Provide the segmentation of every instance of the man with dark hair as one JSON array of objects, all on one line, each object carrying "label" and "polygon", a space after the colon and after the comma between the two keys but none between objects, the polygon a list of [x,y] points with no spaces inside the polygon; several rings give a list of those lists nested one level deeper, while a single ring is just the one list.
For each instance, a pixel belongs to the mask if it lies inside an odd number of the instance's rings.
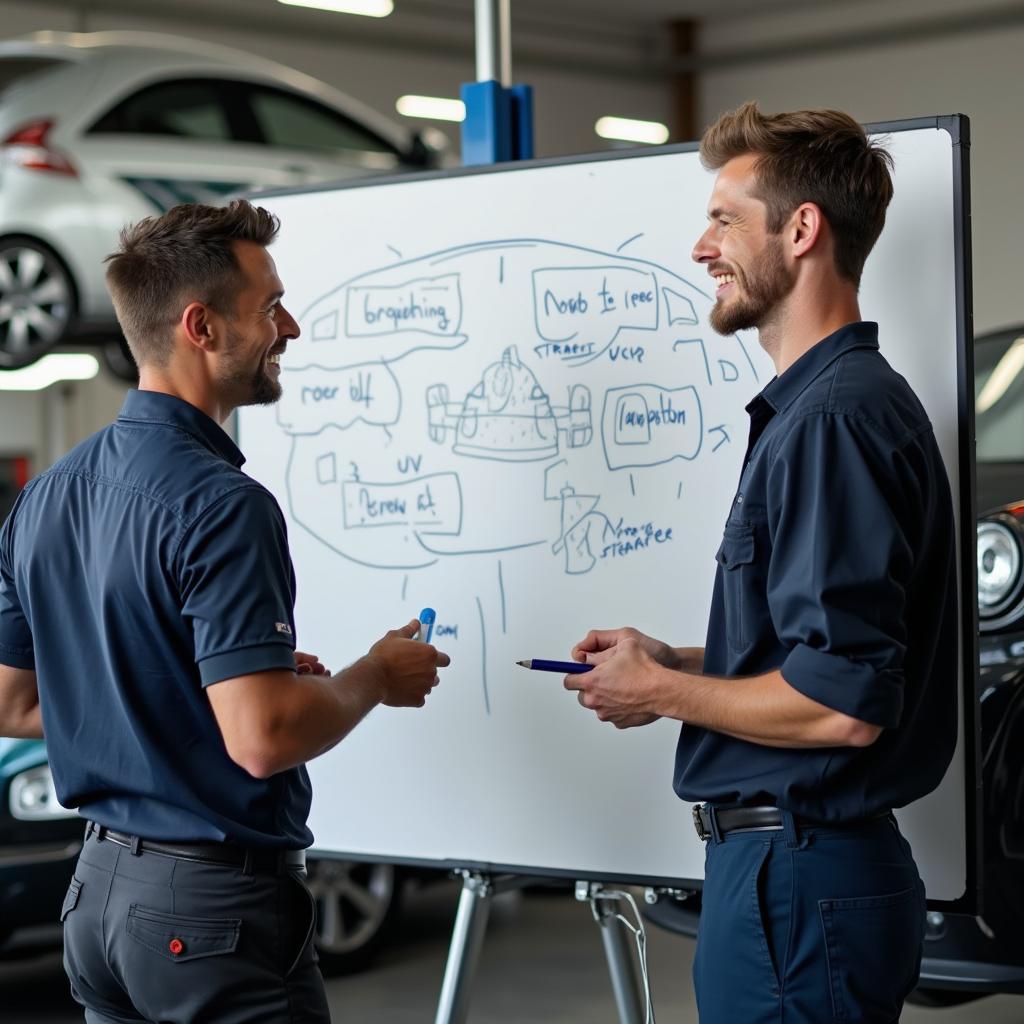
[{"label": "man with dark hair", "polygon": [[267,248],[278,230],[275,217],[239,200],[225,208],[185,205],[126,229],[107,273],[115,307],[140,371],[139,389],[128,394],[119,418],[28,484],[0,533],[0,734],[46,738],[58,798],[87,817],[86,839],[63,909],[66,971],[88,1021],[326,1022],[329,1014],[312,942],[315,906],[302,880],[311,787],[304,763],[335,745],[375,706],[422,707],[448,657],[416,639],[417,621],[387,633],[364,657],[332,677],[316,657],[295,650],[294,581],[283,514],[268,491],[241,471],[243,456],[219,424],[239,406],[271,403],[281,396],[279,356],[300,331],[282,303],[283,288]]},{"label": "man with dark hair", "polygon": [[953,756],[957,732],[954,522],[948,480],[927,415],[906,382],[879,353],[876,324],[861,321],[856,291],[864,263],[881,230],[892,190],[888,158],[845,113],[819,110],[765,117],[750,103],[710,127],[700,148],[705,165],[718,171],[708,211],[709,225],[692,252],[717,284],[711,324],[722,334],[754,327],[778,374],[748,406],[751,433],[740,479],[723,533],[705,648],[674,648],[630,628],[591,631],[572,651],[596,669],[565,678],[582,705],[621,728],[645,725],[663,716],[682,720],[675,775],[676,793],[697,805],[693,818],[708,851],[694,977],[702,1024],[894,1022],[919,973],[925,911],[924,892],[913,857],[890,812],[934,790]]}]

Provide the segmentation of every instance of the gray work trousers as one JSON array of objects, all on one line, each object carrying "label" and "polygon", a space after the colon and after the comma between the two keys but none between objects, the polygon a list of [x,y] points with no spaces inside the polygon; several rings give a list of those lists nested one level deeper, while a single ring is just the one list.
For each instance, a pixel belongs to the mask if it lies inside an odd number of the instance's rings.
[{"label": "gray work trousers", "polygon": [[329,1024],[330,1016],[313,942],[315,904],[299,873],[247,874],[240,868],[196,862],[144,851],[138,853],[92,833],[87,836],[62,911],[65,944],[64,963],[74,998],[84,1007],[87,1024],[154,1022],[162,1024]]}]

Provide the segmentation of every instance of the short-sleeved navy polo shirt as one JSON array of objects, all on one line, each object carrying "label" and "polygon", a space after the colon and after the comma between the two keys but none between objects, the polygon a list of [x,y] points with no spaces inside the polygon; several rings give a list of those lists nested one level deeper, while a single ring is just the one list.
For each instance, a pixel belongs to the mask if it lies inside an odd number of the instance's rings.
[{"label": "short-sleeved navy polo shirt", "polygon": [[153,839],[232,842],[299,849],[313,841],[306,824],[310,803],[309,777],[302,767],[260,781],[230,760],[203,687],[233,677],[266,670],[294,668],[294,577],[281,510],[268,491],[241,471],[244,458],[225,432],[208,416],[182,399],[150,391],[131,391],[117,419],[27,485],[0,534],[0,662],[36,671],[50,763],[59,800],[106,827]]},{"label": "short-sleeved navy polo shirt", "polygon": [[957,635],[954,519],[948,479],[927,415],[906,381],[891,368],[878,349],[877,324],[855,322],[815,345],[749,404],[751,427],[747,456],[720,546],[703,670],[714,676],[741,677],[779,670],[790,686],[821,704],[883,728],[875,743],[865,748],[786,749],[760,745],[684,724],[677,749],[675,789],[682,798],[724,804],[773,804],[822,822],[855,820],[911,802],[937,787],[954,751],[957,733]]}]

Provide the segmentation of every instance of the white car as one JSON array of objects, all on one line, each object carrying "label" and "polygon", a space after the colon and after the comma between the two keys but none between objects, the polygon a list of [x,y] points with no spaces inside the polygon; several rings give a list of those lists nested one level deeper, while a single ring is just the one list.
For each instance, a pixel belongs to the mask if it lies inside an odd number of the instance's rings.
[{"label": "white car", "polygon": [[109,333],[115,321],[104,283],[104,257],[115,249],[120,227],[184,201],[215,202],[232,192],[425,169],[440,163],[440,140],[401,128],[355,100],[306,75],[276,63],[229,48],[149,33],[119,32],[73,33],[44,32],[0,44],[0,369],[27,365],[72,334]]}]

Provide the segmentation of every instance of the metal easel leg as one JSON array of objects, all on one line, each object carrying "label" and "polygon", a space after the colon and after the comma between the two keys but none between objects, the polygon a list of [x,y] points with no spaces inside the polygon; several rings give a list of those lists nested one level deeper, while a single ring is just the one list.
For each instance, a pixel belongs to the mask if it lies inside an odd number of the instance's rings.
[{"label": "metal easel leg", "polygon": [[635,964],[634,949],[625,929],[617,917],[618,909],[615,901],[601,898],[602,887],[599,883],[576,882],[576,899],[589,900],[596,920],[599,924],[616,1004],[621,1024],[645,1024],[645,1004]]},{"label": "metal easel leg", "polygon": [[482,875],[462,871],[463,885],[453,930],[449,953],[435,1020],[435,1024],[464,1024],[467,1018],[469,996],[478,961],[489,914],[493,889],[490,879]]},{"label": "metal easel leg", "polygon": [[489,916],[492,898],[502,893],[522,888],[531,882],[529,877],[505,875],[493,877],[464,870],[459,872],[464,880],[454,926],[436,1017],[435,1024],[463,1024],[467,1019],[469,997]]}]

